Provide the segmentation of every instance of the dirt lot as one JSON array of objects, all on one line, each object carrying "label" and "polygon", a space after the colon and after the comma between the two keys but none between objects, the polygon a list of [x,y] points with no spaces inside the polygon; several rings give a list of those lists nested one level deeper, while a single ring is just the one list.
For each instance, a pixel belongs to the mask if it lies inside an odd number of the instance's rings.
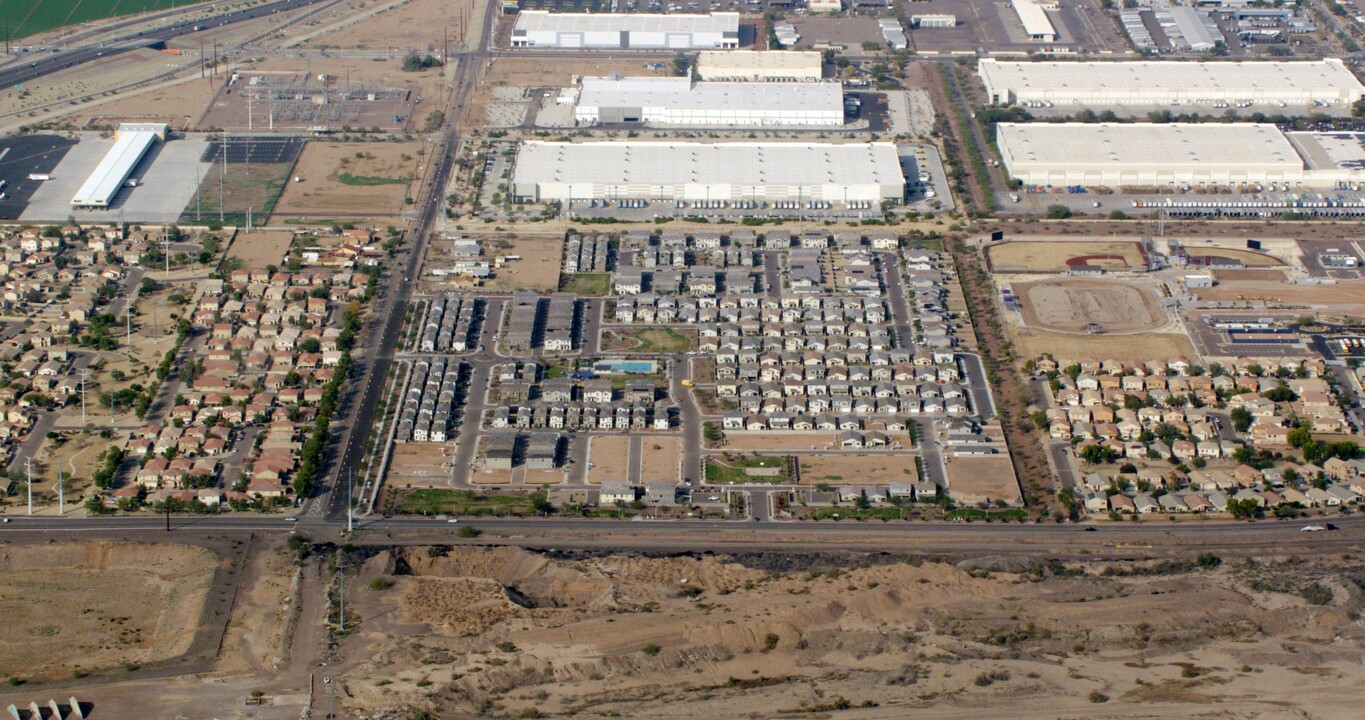
[{"label": "dirt lot", "polygon": [[[729,431],[724,434],[727,442],[722,448],[728,451],[735,452],[755,450],[768,450],[775,451],[836,449],[836,433],[826,432],[769,432]],[[708,447],[716,447],[710,443],[706,443]]]},{"label": "dirt lot", "polygon": [[590,438],[589,453],[590,466],[587,475],[587,482],[597,484],[608,481],[618,481],[627,479],[631,470],[629,450],[630,438],[623,436],[598,436]]},{"label": "dirt lot", "polygon": [[1020,492],[1009,457],[1001,455],[988,457],[945,457],[950,496],[962,502],[976,503],[980,498],[993,502],[999,499],[1012,503],[1020,500]]},{"label": "dirt lot", "polygon": [[1029,283],[1014,283],[1013,288],[1021,300],[1021,312],[1027,326],[1066,332],[1085,332],[1089,324],[1096,323],[1102,332],[1111,333],[1137,332],[1155,329],[1167,323],[1167,318],[1150,290],[1133,284],[1114,281],[1066,278]]},{"label": "dirt lot", "polygon": [[498,256],[517,256],[518,260],[509,260],[503,268],[496,270],[496,276],[485,283],[484,287],[492,291],[530,290],[553,291],[558,287],[562,240],[551,238],[514,238],[489,241],[484,254],[490,258]]},{"label": "dirt lot", "polygon": [[1108,336],[1104,335],[1082,335],[1055,333],[1037,329],[1010,326],[1008,331],[1019,357],[1027,358],[1047,354],[1060,358],[1131,361],[1136,362],[1182,358],[1193,359],[1195,355],[1191,343],[1183,333],[1146,333]]},{"label": "dirt lot", "polygon": [[1341,283],[1333,285],[1296,285],[1278,282],[1246,282],[1230,281],[1221,283],[1212,288],[1195,289],[1194,293],[1202,300],[1219,301],[1233,301],[1263,296],[1279,299],[1274,301],[1289,304],[1318,304],[1345,311],[1356,312],[1365,310],[1365,283]]},{"label": "dirt lot", "polygon": [[1233,269],[1223,270],[1214,270],[1214,277],[1220,282],[1283,282],[1286,276],[1282,270],[1256,269]]},{"label": "dirt lot", "polygon": [[882,454],[799,456],[800,478],[802,484],[826,483],[836,485],[846,484],[859,485],[872,483],[883,484],[890,482],[916,482],[918,478],[914,456]]},{"label": "dirt lot", "polygon": [[333,47],[386,50],[397,47],[440,55],[443,29],[448,29],[452,52],[456,49],[460,40],[458,29],[463,26],[468,28],[471,34],[477,31],[477,22],[471,22],[476,4],[467,0],[412,0],[375,15],[375,11],[391,4],[382,1],[370,3],[370,8],[349,10],[354,19],[344,27],[324,32],[308,32],[305,38],[296,38],[287,45],[320,48]]},{"label": "dirt lot", "polygon": [[[84,494],[90,487],[90,478],[101,462],[101,453],[106,452],[110,443],[94,434],[71,433],[62,435],[66,440],[59,445],[51,439],[45,440],[34,463],[34,503],[56,507],[59,503],[57,490],[58,472],[63,473],[66,510],[70,512],[79,507],[84,500]],[[79,421],[79,407],[75,418]]]},{"label": "dirt lot", "polygon": [[396,488],[443,488],[449,485],[450,469],[444,466],[448,459],[445,445],[440,443],[413,443],[395,443],[384,482],[386,486]]},{"label": "dirt lot", "polygon": [[390,225],[404,207],[404,198],[415,194],[415,188],[425,175],[428,146],[424,143],[359,143],[309,142],[299,158],[293,174],[303,178],[303,182],[289,182],[278,201],[270,218],[271,224],[281,224],[287,220],[309,217],[388,218]]},{"label": "dirt lot", "polygon": [[293,237],[290,231],[256,231],[249,233],[238,233],[229,247],[227,256],[239,259],[243,268],[251,270],[264,269],[270,265],[282,265]]},{"label": "dirt lot", "polygon": [[[997,716],[1000,706],[1022,720],[1095,718],[1345,718],[1354,716],[1363,630],[1352,623],[1362,579],[1358,561],[1288,564],[1269,559],[1211,569],[1165,571],[1146,577],[1103,577],[1104,563],[1053,568],[1023,564],[973,572],[944,563],[888,559],[855,565],[844,558],[805,556],[643,558],[619,555],[554,558],[512,548],[383,551],[366,562],[347,604],[367,620],[339,649],[358,663],[343,679],[337,702],[345,712],[373,716],[393,707],[419,705],[453,716],[474,712],[504,716],[673,718],[775,716],[962,719]],[[1330,591],[1327,605],[1310,605],[1297,590],[1315,581]],[[386,591],[366,590],[371,577],[394,581]]]},{"label": "dirt lot", "polygon": [[640,479],[642,483],[661,481],[678,482],[679,463],[682,457],[680,440],[676,438],[644,438],[642,447]]},{"label": "dirt lot", "polygon": [[1145,262],[1138,243],[1117,241],[1076,241],[1057,238],[1032,238],[1025,240],[1013,240],[987,247],[987,253],[990,269],[995,272],[1063,272],[1067,269],[1069,260],[1085,258],[1087,263],[1119,269],[1141,267]]},{"label": "dirt lot", "polygon": [[0,90],[0,114],[8,114],[36,108],[51,103],[103,92],[113,88],[149,79],[178,67],[192,67],[197,65],[197,59],[187,56],[172,56],[149,48],[119,54],[100,63],[88,63],[43,77],[39,83],[24,83],[24,89],[9,86]]},{"label": "dirt lot", "polygon": [[210,79],[199,79],[197,75],[186,81],[146,91],[116,96],[86,104],[54,125],[82,129],[94,126],[111,126],[121,122],[167,122],[173,130],[186,130],[194,126],[213,95],[215,85]]},{"label": "dirt lot", "polygon": [[128,663],[139,664],[172,658],[189,649],[218,560],[210,550],[185,545],[91,542],[48,545],[3,545],[4,574],[0,574],[0,600],[6,608],[7,621],[0,626],[0,676],[24,678],[68,678],[76,668],[91,671]]}]

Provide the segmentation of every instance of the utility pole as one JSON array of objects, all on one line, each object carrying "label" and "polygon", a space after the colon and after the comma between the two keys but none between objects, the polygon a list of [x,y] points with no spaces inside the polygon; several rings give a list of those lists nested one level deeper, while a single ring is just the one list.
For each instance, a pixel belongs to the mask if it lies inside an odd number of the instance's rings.
[{"label": "utility pole", "polygon": [[349,473],[349,479],[347,487],[347,531],[349,535],[353,532],[353,501],[352,497],[353,487],[353,468]]},{"label": "utility pole", "polygon": [[200,59],[201,79],[206,78],[205,69],[204,44],[201,38],[199,42],[199,53]]},{"label": "utility pole", "polygon": [[170,255],[169,251],[171,242],[163,230],[163,240],[159,243],[163,248],[163,252],[165,259],[165,271],[168,276],[170,270],[169,265]]},{"label": "utility pole", "polygon": [[165,518],[166,528],[166,532],[171,532],[171,523],[170,525],[171,509],[170,498],[168,498],[164,501],[166,512]]},{"label": "utility pole", "polygon": [[345,618],[344,595],[344,554],[342,562],[338,564],[339,580],[339,598],[340,620],[340,631],[345,632]]},{"label": "utility pole", "polygon": [[28,515],[33,515],[32,477],[31,468],[31,458],[26,458],[27,482],[28,510]]},{"label": "utility pole", "polygon": [[58,486],[59,500],[59,516],[64,515],[64,473],[59,470]]},{"label": "utility pole", "polygon": [[220,164],[220,199],[219,206],[220,224],[224,222],[225,180],[228,145],[228,137],[225,129],[223,132],[223,142],[221,150],[222,161]]},{"label": "utility pole", "polygon": [[84,368],[81,372],[81,391],[82,413],[82,424],[86,424],[86,387],[88,379],[89,370]]}]

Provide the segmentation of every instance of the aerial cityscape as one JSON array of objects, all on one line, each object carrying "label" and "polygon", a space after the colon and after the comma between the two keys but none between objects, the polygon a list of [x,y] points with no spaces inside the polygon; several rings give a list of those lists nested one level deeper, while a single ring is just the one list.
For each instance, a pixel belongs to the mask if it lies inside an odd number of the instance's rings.
[{"label": "aerial cityscape", "polygon": [[0,705],[11,720],[553,718],[1358,718],[1365,662],[1365,10],[1347,0],[348,0],[6,0],[0,3],[0,567]]}]

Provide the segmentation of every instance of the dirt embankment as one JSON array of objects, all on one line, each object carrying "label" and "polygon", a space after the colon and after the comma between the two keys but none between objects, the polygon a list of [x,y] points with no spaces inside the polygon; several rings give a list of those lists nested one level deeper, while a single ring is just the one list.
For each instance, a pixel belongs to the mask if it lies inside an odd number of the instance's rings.
[{"label": "dirt embankment", "polygon": [[1291,564],[1279,559],[1200,568],[1192,562],[1165,566],[1032,564],[963,566],[896,558],[804,557],[660,557],[571,555],[460,547],[383,552],[367,561],[361,581],[384,581],[355,591],[350,605],[366,622],[340,651],[358,662],[344,688],[354,710],[368,712],[414,704],[446,713],[481,712],[494,716],[597,717],[740,717],[865,707],[862,717],[965,717],[1008,701],[1017,717],[1187,717],[1213,703],[1233,716],[1288,717],[1309,710],[1321,717],[1350,717],[1352,686],[1365,677],[1365,631],[1351,624],[1365,584],[1365,567],[1346,561]]}]

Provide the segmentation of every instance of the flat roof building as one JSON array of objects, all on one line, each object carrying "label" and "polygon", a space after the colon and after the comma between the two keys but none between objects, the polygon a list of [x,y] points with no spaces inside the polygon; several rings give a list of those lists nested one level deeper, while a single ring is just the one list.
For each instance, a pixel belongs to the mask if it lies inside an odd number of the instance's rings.
[{"label": "flat roof building", "polygon": [[[1144,187],[1207,184],[1229,186],[1253,183],[1294,188],[1337,188],[1365,182],[1365,166],[1357,160],[1365,154],[1358,146],[1361,136],[1349,133],[1285,133],[1272,124],[1171,124],[1002,123],[997,126],[997,143],[1009,174],[1028,185],[1051,186],[1080,185],[1095,187]],[[1351,136],[1343,141],[1335,138],[1339,135]]]},{"label": "flat roof building", "polygon": [[[1049,4],[1035,0],[1011,0],[1011,4],[1016,12],[1029,39],[1042,41],[1053,42],[1058,39],[1058,35],[1051,21],[1047,16],[1046,11]],[[1055,3],[1051,3],[1051,9],[1055,9]]]},{"label": "flat roof building", "polygon": [[537,10],[523,10],[517,16],[511,35],[512,47],[587,49],[645,48],[650,49],[731,49],[739,46],[739,14],[734,12],[717,12],[709,14],[681,14],[555,13]]},{"label": "flat roof building", "polygon": [[1365,87],[1340,58],[1311,61],[1239,61],[1217,62],[1160,61],[1091,62],[1037,62],[983,59],[977,68],[991,102],[1001,105],[1043,103],[1105,107],[1133,104],[1212,103],[1282,103],[1299,105],[1316,103],[1353,104],[1365,96]]},{"label": "flat roof building", "polygon": [[164,140],[167,130],[167,124],[142,123],[124,123],[119,125],[115,135],[116,142],[72,198],[71,205],[76,208],[106,208],[128,180],[133,171],[145,156],[147,152],[158,139]]},{"label": "flat roof building", "polygon": [[695,82],[686,77],[638,77],[624,78],[586,77],[582,79],[574,121],[580,125],[612,124],[636,122],[657,125],[830,127],[841,127],[844,119],[842,86],[838,83],[748,82]]},{"label": "flat roof building", "polygon": [[814,82],[823,79],[822,54],[812,51],[763,51],[737,50],[733,51],[701,51],[696,64],[697,77],[705,81],[804,82]]},{"label": "flat roof building", "polygon": [[901,201],[904,193],[904,178],[897,149],[892,143],[828,143],[641,141],[544,142],[528,140],[519,150],[513,181],[514,195],[533,201],[562,201],[623,198],[665,201],[823,201],[831,203]]}]

